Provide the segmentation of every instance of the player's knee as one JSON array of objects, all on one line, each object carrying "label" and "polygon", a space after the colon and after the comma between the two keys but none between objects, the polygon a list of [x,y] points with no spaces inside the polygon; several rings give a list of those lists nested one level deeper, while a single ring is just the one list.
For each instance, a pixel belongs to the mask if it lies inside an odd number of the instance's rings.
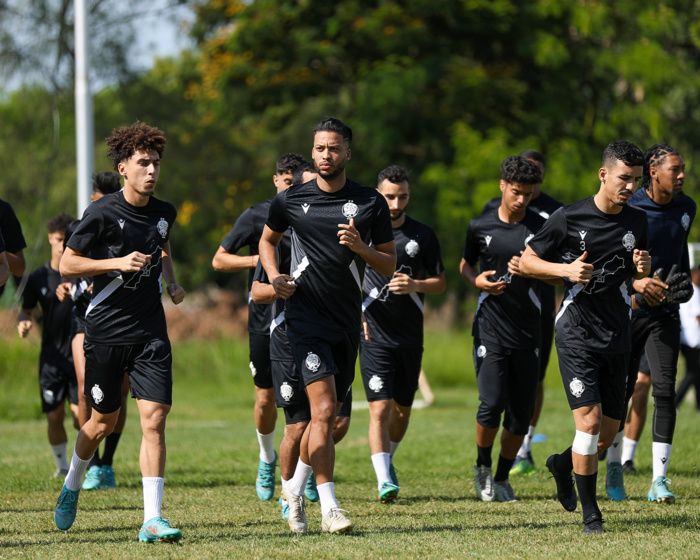
[{"label": "player's knee", "polygon": [[500,423],[502,408],[489,407],[482,404],[479,408],[477,414],[477,421],[483,428],[490,429],[498,428]]},{"label": "player's knee", "polygon": [[375,422],[386,423],[390,417],[391,409],[391,405],[389,400],[381,400],[379,401],[374,401],[370,402],[370,417],[371,421]]},{"label": "player's knee", "polygon": [[575,437],[571,447],[573,452],[583,456],[588,456],[597,454],[598,452],[599,434],[590,434],[577,429]]},{"label": "player's knee", "polygon": [[350,421],[350,417],[342,416],[338,416],[336,419],[333,430],[333,440],[335,444],[339,443],[343,439],[347,433],[349,429]]},{"label": "player's knee", "polygon": [[264,389],[256,388],[256,406],[261,409],[268,410],[272,408],[276,409],[276,404],[275,397],[273,389]]}]

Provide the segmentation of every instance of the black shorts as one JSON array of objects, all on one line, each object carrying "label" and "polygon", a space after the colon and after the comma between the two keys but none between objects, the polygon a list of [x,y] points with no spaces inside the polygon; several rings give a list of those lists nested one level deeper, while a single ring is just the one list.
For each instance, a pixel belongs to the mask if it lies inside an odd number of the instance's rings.
[{"label": "black shorts", "polygon": [[615,354],[608,354],[573,348],[557,348],[560,372],[571,410],[590,405],[601,404],[603,414],[610,418],[620,420],[623,416],[625,404],[625,382],[627,371],[629,355],[625,353]]},{"label": "black shorts", "polygon": [[250,361],[249,365],[253,378],[255,386],[264,389],[268,389],[273,388],[270,358],[270,336],[258,333],[249,332],[249,351]]},{"label": "black shorts", "polygon": [[172,404],[172,354],[169,340],[156,339],[146,343],[120,346],[98,345],[85,342],[84,347],[86,362],[85,385],[84,391],[93,409],[103,414],[108,414],[119,409],[121,405],[121,390],[124,373],[128,373],[132,398],[170,405]]},{"label": "black shorts", "polygon": [[412,406],[415,394],[418,388],[418,379],[420,374],[423,350],[422,345],[398,347],[390,347],[369,343],[361,343],[359,355],[361,372],[368,402],[393,399],[397,404],[407,407]]},{"label": "black shorts", "polygon": [[75,371],[72,361],[68,360],[61,356],[57,357],[47,357],[42,354],[40,358],[39,377],[39,381],[42,404],[42,411],[45,413],[52,411],[63,405],[66,398],[72,404],[78,404],[78,397],[77,380]]},{"label": "black shorts", "polygon": [[477,423],[490,430],[499,426],[501,414],[505,411],[503,427],[515,435],[526,435],[534,411],[539,371],[539,352],[534,349],[511,349],[488,343],[483,343],[475,336],[473,356],[481,404],[477,413]]},{"label": "black shorts", "polygon": [[539,358],[540,362],[539,381],[543,381],[546,375],[546,371],[549,363],[554,335],[554,322],[556,314],[554,294],[552,292],[551,297],[542,297],[542,308],[540,318],[540,322],[541,342]]},{"label": "black shorts", "polygon": [[314,336],[301,332],[295,332],[290,324],[288,324],[287,333],[295,362],[301,373],[302,382],[304,386],[331,375],[335,376],[336,395],[338,402],[343,401],[354,379],[359,341],[359,331],[342,333],[325,337]]}]

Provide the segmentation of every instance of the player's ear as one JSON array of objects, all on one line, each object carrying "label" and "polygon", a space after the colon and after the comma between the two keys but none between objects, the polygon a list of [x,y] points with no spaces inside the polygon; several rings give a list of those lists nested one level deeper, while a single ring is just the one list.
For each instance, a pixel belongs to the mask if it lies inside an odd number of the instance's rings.
[{"label": "player's ear", "polygon": [[599,169],[599,178],[601,182],[601,183],[605,183],[607,175],[607,169],[604,167],[603,167]]},{"label": "player's ear", "polygon": [[349,160],[351,159],[351,150],[349,147],[347,151],[347,155],[346,159]]},{"label": "player's ear", "polygon": [[504,180],[502,178],[499,183],[499,186],[502,193],[504,193],[506,188],[506,184]]}]

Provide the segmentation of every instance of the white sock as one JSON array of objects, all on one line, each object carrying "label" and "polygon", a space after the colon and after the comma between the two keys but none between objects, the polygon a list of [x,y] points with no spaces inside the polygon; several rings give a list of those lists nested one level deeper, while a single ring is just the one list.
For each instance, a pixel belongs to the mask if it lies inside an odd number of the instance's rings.
[{"label": "white sock", "polygon": [[287,487],[294,495],[301,495],[304,491],[307,482],[310,476],[313,471],[311,466],[306,464],[299,458],[294,475],[291,480],[288,480]]},{"label": "white sock", "polygon": [[400,442],[396,442],[390,441],[390,454],[389,452],[390,457],[390,461],[393,460],[394,455],[396,451],[400,444]]},{"label": "white sock", "polygon": [[624,431],[619,431],[616,435],[611,446],[608,448],[607,459],[607,464],[613,463],[615,462],[620,463],[621,461],[622,454]]},{"label": "white sock", "polygon": [[72,459],[68,474],[65,479],[64,483],[67,488],[74,491],[80,490],[84,474],[90,461],[91,457],[86,460],[79,458],[74,450]]},{"label": "white sock", "polygon": [[333,482],[327,482],[329,483],[319,484],[317,487],[320,499],[322,516],[326,516],[332,508],[339,508],[335,495]]},{"label": "white sock", "polygon": [[635,440],[625,437],[623,437],[623,441],[622,462],[623,464],[629,461],[634,462],[635,455],[636,451],[639,441]]},{"label": "white sock", "polygon": [[371,455],[371,458],[378,482],[378,489],[381,489],[382,484],[386,482],[391,482],[390,469],[389,471],[390,461],[390,454],[384,452]]},{"label": "white sock", "polygon": [[530,425],[527,433],[523,440],[522,444],[518,451],[517,456],[522,459],[526,459],[531,451],[532,442],[532,438],[534,434],[536,426]]},{"label": "white sock", "polygon": [[660,476],[666,477],[672,448],[672,444],[653,442],[652,445],[653,467],[653,480]]},{"label": "white sock", "polygon": [[273,431],[268,434],[262,434],[256,430],[258,440],[260,448],[259,457],[261,461],[268,463],[274,462],[276,460],[276,456],[274,448],[274,428]]},{"label": "white sock", "polygon": [[162,517],[162,504],[164,484],[164,478],[160,477],[142,477],[143,488],[144,510],[144,523],[155,517]]},{"label": "white sock", "polygon": [[67,460],[66,447],[67,449],[67,442],[57,444],[50,444],[56,465],[58,470],[68,470],[69,466]]}]

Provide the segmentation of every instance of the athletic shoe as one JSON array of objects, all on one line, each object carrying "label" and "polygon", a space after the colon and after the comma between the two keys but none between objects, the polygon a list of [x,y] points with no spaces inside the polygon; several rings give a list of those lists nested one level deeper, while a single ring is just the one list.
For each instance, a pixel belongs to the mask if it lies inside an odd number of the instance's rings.
[{"label": "athletic shoe", "polygon": [[508,480],[501,482],[494,482],[494,488],[495,500],[501,502],[516,502],[517,500],[514,495],[514,492]]},{"label": "athletic shoe", "polygon": [[474,466],[475,473],[474,482],[477,495],[482,501],[489,502],[494,501],[494,495],[492,475],[492,470],[490,467],[480,466]]},{"label": "athletic shoe", "polygon": [[169,521],[160,517],[155,517],[143,524],[138,537],[140,542],[146,542],[150,543],[157,542],[163,542],[176,543],[182,538],[182,534],[180,530],[171,526]]},{"label": "athletic shoe", "polygon": [[557,489],[557,498],[566,511],[574,511],[577,506],[577,497],[573,477],[571,472],[565,473],[561,473],[556,470],[555,461],[558,455],[554,454],[549,457],[546,462],[546,466],[555,480]]},{"label": "athletic shoe", "polygon": [[513,466],[509,472],[510,475],[530,475],[535,473],[536,469],[534,463],[528,458],[522,458],[518,456],[515,461]]},{"label": "athletic shoe", "polygon": [[623,465],[623,472],[625,475],[632,474],[632,475],[637,474],[637,472],[633,461],[629,460],[630,461],[626,461]]},{"label": "athletic shoe", "polygon": [[623,468],[620,462],[607,463],[606,486],[606,492],[609,499],[615,501],[622,501],[626,499],[626,492],[624,487]]},{"label": "athletic shoe", "polygon": [[51,479],[57,480],[59,479],[64,480],[68,473],[68,470],[64,469],[57,469],[53,475],[52,475]]},{"label": "athletic shoe", "polygon": [[671,504],[675,502],[675,496],[670,491],[667,486],[673,482],[661,475],[654,480],[648,493],[648,500],[660,503],[667,503]]},{"label": "athletic shoe", "polygon": [[608,532],[602,527],[603,521],[598,513],[593,513],[589,515],[588,520],[584,520],[584,527],[581,534],[602,534]]},{"label": "athletic shoe", "polygon": [[285,500],[280,496],[278,503],[279,503],[279,507],[281,508],[281,515],[283,520],[288,520],[289,516],[289,506],[287,501]]},{"label": "athletic shoe", "polygon": [[259,462],[258,472],[256,482],[256,491],[258,496],[261,501],[267,501],[273,498],[275,486],[275,474],[277,455],[275,453],[275,459],[271,462],[267,463],[261,460]]},{"label": "athletic shoe", "polygon": [[288,503],[288,521],[290,529],[295,533],[300,534],[306,531],[308,527],[308,525],[305,513],[305,500],[303,495],[297,495],[292,493],[288,488],[284,488],[282,491],[281,497]]},{"label": "athletic shoe", "polygon": [[306,498],[311,502],[319,502],[319,495],[317,489],[317,485],[315,476],[312,472],[306,484],[304,493]]},{"label": "athletic shoe", "polygon": [[344,514],[348,512],[339,508],[335,507],[329,511],[328,515],[322,517],[322,532],[326,532],[334,534],[341,534],[352,530],[354,525]]},{"label": "athletic shoe", "polygon": [[67,488],[64,484],[55,509],[54,518],[56,526],[61,530],[68,530],[74,522],[77,511],[77,506],[80,490],[74,491]]},{"label": "athletic shoe", "polygon": [[87,490],[91,490],[100,489],[103,483],[103,474],[102,469],[99,465],[94,465],[89,468],[85,476],[85,479],[82,485],[82,489]]},{"label": "athletic shoe", "polygon": [[378,500],[384,504],[389,503],[393,503],[397,496],[399,491],[399,487],[389,482],[384,482],[379,490]]},{"label": "athletic shoe", "polygon": [[99,489],[113,489],[117,487],[114,471],[112,465],[106,465],[102,467],[103,481]]},{"label": "athletic shoe", "polygon": [[393,462],[390,462],[389,473],[390,471],[390,477],[393,484],[398,487],[400,486],[399,483],[397,476],[397,471],[395,467],[394,466]]}]

